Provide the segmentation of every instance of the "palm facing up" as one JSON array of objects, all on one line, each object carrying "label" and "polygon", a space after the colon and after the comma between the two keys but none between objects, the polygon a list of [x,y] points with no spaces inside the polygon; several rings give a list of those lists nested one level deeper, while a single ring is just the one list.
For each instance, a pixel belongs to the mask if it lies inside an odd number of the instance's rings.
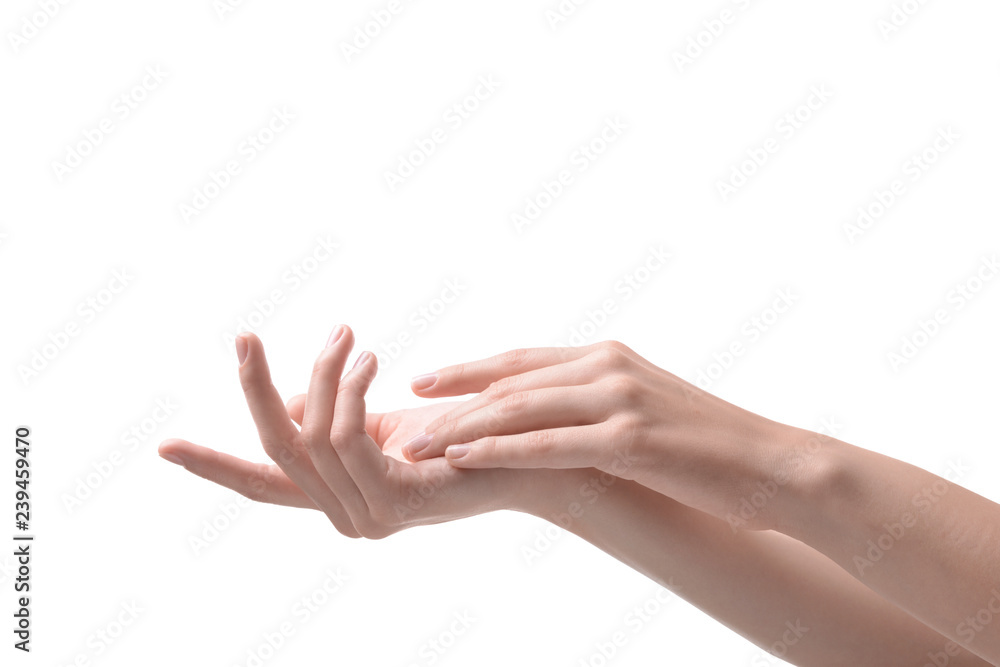
[{"label": "palm facing up", "polygon": [[411,463],[402,456],[402,445],[437,417],[455,408],[454,402],[386,413],[366,414],[364,397],[377,369],[374,355],[363,352],[352,371],[342,374],[354,337],[347,327],[325,350],[315,363],[308,393],[291,399],[286,408],[272,384],[262,345],[257,337],[246,333],[237,338],[241,382],[265,451],[277,465],[254,463],[181,440],[164,441],[159,454],[200,476],[234,490],[256,501],[322,510],[340,532],[351,537],[382,538],[409,526],[436,523],[515,506],[527,480],[549,474],[541,471],[496,469],[465,470],[454,467],[441,457]]}]

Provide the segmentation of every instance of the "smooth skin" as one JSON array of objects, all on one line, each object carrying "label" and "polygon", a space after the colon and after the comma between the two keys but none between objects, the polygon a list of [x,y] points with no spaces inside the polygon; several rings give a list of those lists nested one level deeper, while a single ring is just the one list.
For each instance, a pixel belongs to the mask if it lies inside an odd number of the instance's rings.
[{"label": "smooth skin", "polygon": [[915,466],[824,436],[774,422],[734,406],[653,365],[620,342],[607,342],[574,349],[523,349],[475,362],[457,365],[414,379],[413,390],[425,398],[479,393],[448,414],[439,417],[403,448],[405,456],[417,462],[444,454],[454,466],[465,469],[596,468],[633,481],[739,529],[778,531],[817,550],[873,591],[950,640],[996,664],[1000,658],[1000,505]]},{"label": "smooth skin", "polygon": [[[377,369],[373,354],[364,352],[349,372],[343,374],[354,340],[349,327],[337,327],[315,363],[308,393],[283,404],[271,381],[262,345],[256,335],[243,334],[237,338],[241,383],[264,449],[275,465],[253,463],[181,440],[164,440],[159,454],[193,473],[259,501],[323,511],[341,534],[379,539],[410,526],[442,522],[499,509],[511,509],[567,524],[562,517],[574,515],[567,528],[675,592],[763,648],[780,648],[785,659],[801,665],[922,665],[934,654],[948,655],[949,665],[987,665],[900,609],[813,548],[773,530],[735,530],[724,520],[684,504],[638,482],[602,471],[597,466],[462,469],[451,460],[436,456],[412,462],[404,458],[404,445],[416,432],[437,430],[457,414],[473,415],[485,406],[468,411],[469,401],[380,414],[366,413],[364,397]],[[446,368],[422,395],[441,395],[464,386],[447,378],[473,378],[461,370],[451,375]],[[603,490],[595,503],[585,491],[596,484]],[[624,469],[612,459],[609,464],[626,475],[635,463]]]}]

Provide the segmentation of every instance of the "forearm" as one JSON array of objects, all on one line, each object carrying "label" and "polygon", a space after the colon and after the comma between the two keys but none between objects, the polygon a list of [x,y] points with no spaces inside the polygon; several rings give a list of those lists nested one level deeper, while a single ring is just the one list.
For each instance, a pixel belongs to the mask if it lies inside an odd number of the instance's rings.
[{"label": "forearm", "polygon": [[[948,640],[874,593],[824,556],[786,535],[770,531],[734,531],[726,522],[686,506],[634,482],[606,477],[601,481],[600,472],[593,470],[558,471],[561,481],[547,485],[551,495],[516,508],[549,520],[574,517],[567,529],[658,582],[669,582],[674,592],[765,650],[776,645],[787,649],[784,658],[798,665],[921,665],[928,661],[928,653],[942,652]],[[987,664],[965,652],[949,659],[952,666]],[[604,488],[599,497],[582,492],[596,483]]]},{"label": "forearm", "polygon": [[818,454],[806,485],[792,485],[785,512],[786,532],[827,555],[858,580],[947,637],[996,664],[1000,658],[1000,505],[915,466],[832,439]]}]

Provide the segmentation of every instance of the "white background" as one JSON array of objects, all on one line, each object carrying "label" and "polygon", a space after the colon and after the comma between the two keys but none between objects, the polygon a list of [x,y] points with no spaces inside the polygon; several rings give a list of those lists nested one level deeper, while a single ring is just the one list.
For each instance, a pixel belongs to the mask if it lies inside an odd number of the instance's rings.
[{"label": "white background", "polygon": [[[342,49],[386,2],[280,3],[251,0],[222,15],[213,3],[69,2],[47,19],[36,1],[10,0],[3,9],[0,237],[4,443],[22,423],[33,428],[34,652],[26,657],[10,648],[11,549],[1,549],[5,664],[65,665],[80,657],[100,665],[240,665],[283,620],[295,620],[296,634],[264,665],[430,664],[420,649],[465,611],[477,619],[435,665],[598,665],[594,644],[625,628],[629,642],[607,664],[769,664],[754,646],[678,599],[635,634],[622,619],[656,592],[655,584],[570,534],[561,535],[530,565],[521,554],[545,523],[509,512],[407,531],[375,543],[342,538],[318,512],[250,505],[197,556],[190,543],[236,496],[156,457],[156,445],[176,436],[256,460],[265,460],[238,383],[231,337],[249,317],[266,346],[277,386],[285,397],[305,390],[313,359],[336,323],[353,325],[360,349],[378,351],[385,363],[368,399],[374,411],[418,405],[407,386],[411,375],[516,347],[617,339],[687,380],[713,371],[712,392],[770,418],[813,429],[833,417],[844,439],[944,474],[959,461],[961,483],[996,501],[1000,286],[988,280],[960,308],[956,293],[1000,247],[997,207],[998,5],[987,0],[925,3],[888,35],[891,2],[588,2],[553,27],[545,15],[557,2],[409,1],[350,62]],[[339,567],[350,580],[302,625],[291,607]],[[437,127],[447,139],[394,191],[384,177]],[[571,170],[571,185],[520,231],[511,220],[563,169]],[[844,230],[896,178],[906,189],[859,237]],[[718,187],[771,137],[778,147],[725,202]],[[231,159],[241,171],[194,217],[180,213]],[[133,601],[142,608],[137,621],[101,653],[93,636]],[[266,127],[276,108],[295,118],[249,161],[240,144]],[[890,360],[939,308],[948,319],[902,366]],[[579,153],[611,118],[625,129],[581,172]],[[481,76],[499,83],[458,126],[446,121],[447,110],[475,93]],[[781,289],[794,295],[793,306],[755,338],[743,326],[766,313]],[[735,341],[746,350],[723,370],[710,364]],[[671,253],[666,267],[645,272],[650,246]],[[310,262],[320,237],[339,245],[326,261]],[[436,310],[447,280],[463,286],[455,302]],[[609,297],[617,309],[598,328],[587,324]],[[106,479],[93,475],[117,449],[123,460]],[[706,45],[691,63],[677,65],[691,38]],[[151,420],[159,399],[177,406],[162,424]],[[628,297],[615,286],[627,275],[645,282]],[[932,142],[947,127],[956,139],[936,156]],[[4,474],[3,512],[12,515],[12,479]],[[104,118],[112,128],[95,147],[86,145]],[[300,285],[286,279],[295,266],[315,269]],[[130,276],[124,289],[106,292],[116,270]],[[825,88],[831,97],[809,109],[810,90]],[[912,157],[936,157],[914,180]],[[418,326],[419,308],[435,308],[434,322]],[[403,332],[413,341],[397,353],[388,344]],[[73,151],[87,154],[74,169],[61,170]],[[133,448],[122,438],[133,427],[144,433]],[[798,112],[802,122],[789,134],[785,114]],[[732,22],[706,32],[724,9]],[[90,496],[68,507],[82,483]],[[278,289],[283,303],[260,304]]]}]

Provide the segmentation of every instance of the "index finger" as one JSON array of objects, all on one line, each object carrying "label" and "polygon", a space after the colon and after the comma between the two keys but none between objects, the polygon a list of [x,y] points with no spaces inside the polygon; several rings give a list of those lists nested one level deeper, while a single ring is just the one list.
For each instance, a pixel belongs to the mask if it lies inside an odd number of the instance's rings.
[{"label": "index finger", "polygon": [[460,395],[481,392],[494,382],[502,378],[578,359],[588,352],[588,348],[550,348],[525,348],[512,350],[489,358],[446,367],[434,373],[417,376],[411,380],[411,389],[418,395],[429,398]]}]

